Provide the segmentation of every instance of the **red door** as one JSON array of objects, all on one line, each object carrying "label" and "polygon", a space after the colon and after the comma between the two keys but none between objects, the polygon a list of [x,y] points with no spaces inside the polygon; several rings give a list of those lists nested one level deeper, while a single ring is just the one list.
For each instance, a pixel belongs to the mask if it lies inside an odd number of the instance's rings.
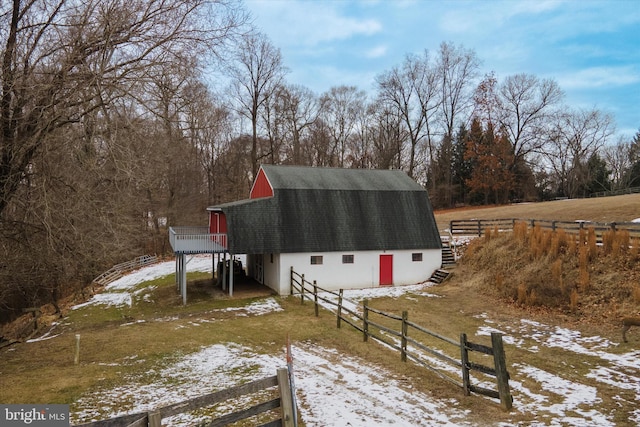
[{"label": "red door", "polygon": [[380,286],[389,285],[393,285],[393,254],[380,254]]}]

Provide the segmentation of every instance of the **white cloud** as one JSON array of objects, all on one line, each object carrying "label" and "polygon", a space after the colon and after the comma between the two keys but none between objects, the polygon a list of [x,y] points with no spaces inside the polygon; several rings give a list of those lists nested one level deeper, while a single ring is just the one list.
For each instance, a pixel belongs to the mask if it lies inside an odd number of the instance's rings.
[{"label": "white cloud", "polygon": [[621,67],[593,67],[562,75],[557,78],[558,82],[563,89],[581,89],[623,86],[640,82],[640,71],[631,66],[623,66]]},{"label": "white cloud", "polygon": [[388,49],[388,45],[379,45],[365,52],[365,57],[370,58],[378,58],[383,56],[387,54]]},{"label": "white cloud", "polygon": [[251,0],[246,2],[261,30],[270,36],[277,46],[292,45],[315,46],[322,43],[339,40],[346,40],[359,35],[370,36],[382,31],[382,25],[379,20],[365,17],[351,17],[343,14],[343,2],[308,2],[273,0]]}]

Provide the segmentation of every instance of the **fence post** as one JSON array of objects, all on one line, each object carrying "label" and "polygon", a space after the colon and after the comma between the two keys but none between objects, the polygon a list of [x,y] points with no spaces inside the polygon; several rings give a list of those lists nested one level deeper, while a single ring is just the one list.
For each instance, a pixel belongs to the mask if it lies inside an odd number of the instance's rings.
[{"label": "fence post", "polygon": [[465,333],[461,333],[460,336],[461,363],[462,368],[462,372],[463,390],[465,395],[468,396],[470,395],[470,387],[469,364],[469,360],[467,346],[467,336]]},{"label": "fence post", "polygon": [[477,221],[478,237],[481,237],[482,235],[481,221],[479,218]]},{"label": "fence post", "polygon": [[401,360],[406,363],[407,360],[407,344],[408,326],[407,322],[408,318],[408,312],[403,310],[402,315],[402,325],[401,332],[402,330],[401,341]]},{"label": "fence post", "polygon": [[301,305],[305,304],[304,303],[304,297],[305,285],[305,281],[304,274],[302,274],[301,277]]},{"label": "fence post", "polygon": [[294,293],[294,270],[292,265],[290,268],[290,294],[293,295]]},{"label": "fence post", "polygon": [[295,419],[294,409],[291,391],[291,387],[287,368],[281,368],[277,370],[277,378],[280,397],[282,417],[282,427],[294,427]]},{"label": "fence post", "polygon": [[319,315],[318,295],[317,286],[316,280],[313,281],[314,302],[314,308],[315,316],[318,317]]},{"label": "fence post", "polygon": [[152,412],[148,412],[147,417],[147,426],[150,427],[161,427],[161,423],[162,417],[160,412],[159,411],[156,411]]},{"label": "fence post", "polygon": [[368,299],[363,300],[363,341],[366,342],[368,341]]},{"label": "fence post", "polygon": [[499,394],[501,403],[504,409],[508,410],[512,409],[513,399],[510,392],[509,381],[509,375],[506,366],[506,361],[503,343],[502,334],[493,332],[491,335],[492,345],[494,356],[494,362]]},{"label": "fence post", "polygon": [[343,296],[343,289],[340,289],[339,292],[338,300],[337,315],[337,328],[340,329],[341,325],[342,304]]}]

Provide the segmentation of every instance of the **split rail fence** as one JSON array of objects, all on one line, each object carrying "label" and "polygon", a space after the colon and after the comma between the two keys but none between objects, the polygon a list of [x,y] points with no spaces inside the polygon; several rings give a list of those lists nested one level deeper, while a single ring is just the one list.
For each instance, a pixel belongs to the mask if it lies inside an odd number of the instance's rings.
[{"label": "split rail fence", "polygon": [[103,286],[108,284],[123,276],[127,272],[158,262],[158,257],[154,255],[143,255],[132,260],[115,265],[94,279],[92,282]]},{"label": "split rail fence", "polygon": [[[297,426],[291,372],[288,368],[277,369],[277,375],[257,380],[235,387],[212,393],[147,412],[126,415],[106,420],[98,421],[78,425],[75,427],[161,427],[162,419],[215,405],[227,401],[273,389],[277,386],[278,396],[260,403],[254,403],[251,407],[224,415],[210,421],[199,424],[209,427],[217,427],[224,426],[281,408],[278,415],[273,414],[270,418],[277,418],[260,424],[261,427],[293,427]],[[256,396],[256,400],[262,396]]]},{"label": "split rail fence", "polygon": [[[300,298],[301,304],[306,300],[313,301],[315,317],[319,317],[319,310],[321,306],[336,314],[336,326],[340,329],[343,322],[361,332],[365,342],[371,338],[400,353],[401,361],[405,362],[409,359],[438,375],[442,379],[463,389],[466,396],[475,393],[499,399],[503,408],[509,411],[512,407],[513,400],[510,390],[502,334],[491,333],[491,346],[473,343],[467,340],[466,334],[460,334],[459,340],[449,338],[429,330],[409,320],[407,311],[403,311],[401,316],[376,309],[370,306],[368,300],[362,302],[362,314],[357,311],[358,304],[344,298],[342,289],[337,292],[321,288],[317,285],[316,281],[310,282],[291,268],[290,276],[291,294]],[[494,377],[497,387],[493,389],[472,383],[471,375],[474,371]],[[491,367],[469,359],[472,353],[478,353],[478,359],[485,363],[492,358]],[[459,356],[454,357],[449,354],[453,352]]]},{"label": "split rail fence", "polygon": [[449,230],[452,235],[473,235],[482,236],[486,229],[492,230],[497,228],[500,231],[512,231],[516,223],[525,223],[531,228],[538,227],[549,230],[555,231],[561,229],[570,234],[577,235],[583,230],[594,229],[598,242],[602,242],[603,235],[608,232],[627,230],[631,238],[640,238],[640,222],[610,222],[606,223],[583,221],[569,221],[547,220],[508,218],[510,219],[484,219],[462,220],[452,220],[449,224]]}]

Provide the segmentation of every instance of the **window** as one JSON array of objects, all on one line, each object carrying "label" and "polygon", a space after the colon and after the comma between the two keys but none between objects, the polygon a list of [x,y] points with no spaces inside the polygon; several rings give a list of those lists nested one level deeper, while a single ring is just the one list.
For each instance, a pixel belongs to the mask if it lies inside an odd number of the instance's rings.
[{"label": "window", "polygon": [[412,261],[415,262],[421,262],[423,259],[423,254],[421,253],[412,253]]},{"label": "window", "polygon": [[342,263],[345,264],[353,264],[354,262],[354,255],[352,254],[348,254],[350,255],[342,255]]},{"label": "window", "polygon": [[312,265],[319,265],[323,264],[323,256],[311,256],[310,259]]},{"label": "window", "polygon": [[272,260],[274,260],[273,253],[271,253],[270,256],[270,263],[271,263],[275,262]]}]

